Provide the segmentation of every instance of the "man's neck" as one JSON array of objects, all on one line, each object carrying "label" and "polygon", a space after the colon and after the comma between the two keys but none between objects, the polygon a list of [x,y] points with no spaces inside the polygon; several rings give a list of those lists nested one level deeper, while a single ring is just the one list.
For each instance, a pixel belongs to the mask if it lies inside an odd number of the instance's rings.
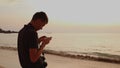
[{"label": "man's neck", "polygon": [[35,31],[37,31],[35,27],[35,26],[34,22],[30,22],[30,24],[34,27]]}]

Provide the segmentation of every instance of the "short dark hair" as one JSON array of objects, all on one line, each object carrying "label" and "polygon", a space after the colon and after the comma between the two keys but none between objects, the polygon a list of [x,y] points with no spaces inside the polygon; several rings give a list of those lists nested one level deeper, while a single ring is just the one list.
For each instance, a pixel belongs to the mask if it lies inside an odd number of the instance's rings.
[{"label": "short dark hair", "polygon": [[33,15],[32,20],[33,21],[39,19],[40,19],[44,22],[48,23],[48,18],[46,13],[42,11],[41,12],[37,12]]}]

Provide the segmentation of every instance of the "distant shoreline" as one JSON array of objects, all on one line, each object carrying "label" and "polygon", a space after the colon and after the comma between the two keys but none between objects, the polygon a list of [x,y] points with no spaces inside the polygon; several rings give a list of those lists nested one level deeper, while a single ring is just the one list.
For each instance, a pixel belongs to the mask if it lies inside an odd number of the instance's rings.
[{"label": "distant shoreline", "polygon": [[19,33],[17,32],[0,32],[1,33],[8,34],[15,33]]},{"label": "distant shoreline", "polygon": [[0,28],[0,33],[19,33],[17,31],[5,30],[4,30]]}]

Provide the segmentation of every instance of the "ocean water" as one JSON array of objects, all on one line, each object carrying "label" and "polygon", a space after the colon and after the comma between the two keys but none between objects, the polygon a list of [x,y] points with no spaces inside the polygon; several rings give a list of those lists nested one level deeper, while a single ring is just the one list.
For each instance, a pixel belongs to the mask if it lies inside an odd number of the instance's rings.
[{"label": "ocean water", "polygon": [[[46,50],[50,50],[65,53],[63,52],[76,55],[85,55],[92,56],[103,57],[115,59],[120,60],[120,33],[39,33],[38,35],[39,37],[45,35],[49,37],[51,36],[52,38],[51,42],[45,47]],[[17,47],[17,38],[18,34],[16,33],[6,34],[0,33],[0,46],[9,47]]]}]

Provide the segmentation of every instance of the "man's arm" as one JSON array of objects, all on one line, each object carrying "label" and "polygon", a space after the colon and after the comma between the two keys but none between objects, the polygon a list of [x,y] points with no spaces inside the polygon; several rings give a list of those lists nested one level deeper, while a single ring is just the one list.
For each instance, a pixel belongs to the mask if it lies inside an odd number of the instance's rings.
[{"label": "man's arm", "polygon": [[42,53],[43,49],[44,49],[45,45],[41,45],[41,47],[39,49],[35,48],[30,48],[29,53],[30,51],[30,58],[33,63],[35,63],[39,58]]},{"label": "man's arm", "polygon": [[48,38],[45,36],[41,36],[43,37],[38,38],[38,44],[40,44],[40,42],[41,42],[45,39],[43,38]]},{"label": "man's arm", "polygon": [[30,57],[31,61],[34,63],[37,61],[42,53],[43,50],[46,45],[47,44],[48,44],[51,39],[46,39],[45,41],[44,39],[39,49],[35,48],[31,48],[29,49]]}]

